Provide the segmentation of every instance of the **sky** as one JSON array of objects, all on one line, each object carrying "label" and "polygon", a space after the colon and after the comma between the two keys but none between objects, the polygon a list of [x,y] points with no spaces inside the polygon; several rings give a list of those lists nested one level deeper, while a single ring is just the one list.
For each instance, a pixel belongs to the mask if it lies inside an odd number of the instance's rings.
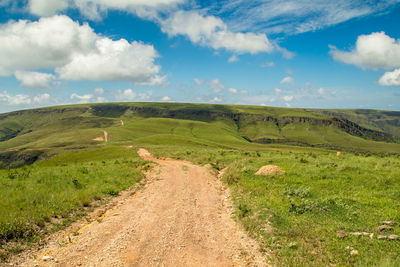
[{"label": "sky", "polygon": [[305,108],[343,108],[400,110],[400,0],[338,0],[334,1],[318,0],[135,0],[0,0],[0,112],[66,104],[116,102],[177,102],[254,105]]}]

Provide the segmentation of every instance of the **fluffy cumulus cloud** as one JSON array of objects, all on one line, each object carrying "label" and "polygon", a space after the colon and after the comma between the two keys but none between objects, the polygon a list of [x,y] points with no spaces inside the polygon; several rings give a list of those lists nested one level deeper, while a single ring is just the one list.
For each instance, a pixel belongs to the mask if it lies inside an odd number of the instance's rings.
[{"label": "fluffy cumulus cloud", "polygon": [[10,75],[18,71],[31,71],[41,69],[54,69],[62,79],[79,80],[125,80],[130,81],[134,84],[147,85],[157,85],[165,82],[165,77],[159,75],[160,66],[153,64],[158,55],[153,46],[134,41],[130,43],[124,39],[116,41],[97,35],[88,24],[81,25],[68,17],[60,15],[41,19],[35,22],[30,22],[25,20],[11,21],[0,26],[0,75],[5,76]]},{"label": "fluffy cumulus cloud", "polygon": [[80,103],[87,103],[91,102],[92,98],[93,100],[93,95],[91,94],[77,95],[79,94],[74,93],[72,95],[71,93],[70,99],[73,100],[77,100],[79,104]]},{"label": "fluffy cumulus cloud", "polygon": [[377,32],[366,35],[362,35],[358,37],[355,47],[352,51],[343,51],[339,50],[335,47],[331,46],[331,50],[330,52],[334,59],[348,64],[352,64],[364,69],[394,69],[393,71],[387,72],[379,79],[379,84],[385,86],[396,86],[400,85],[400,61],[400,39],[394,39],[382,32]]},{"label": "fluffy cumulus cloud", "polygon": [[69,63],[56,69],[61,78],[69,80],[81,80],[85,79],[92,80],[106,80],[110,81],[125,80],[131,81],[135,84],[146,85],[160,85],[164,83],[166,77],[161,77],[156,74],[160,71],[160,67],[154,64],[154,60],[157,56],[155,49],[151,46],[136,42],[130,43],[124,39],[117,41],[113,41],[107,38],[103,38],[96,41],[96,49],[86,54],[75,55]]},{"label": "fluffy cumulus cloud", "polygon": [[16,79],[20,81],[22,86],[31,88],[48,89],[52,87],[55,83],[56,78],[54,75],[47,73],[34,72],[22,71],[16,71],[15,74]]},{"label": "fluffy cumulus cloud", "polygon": [[99,19],[102,13],[105,13],[108,9],[121,10],[135,13],[142,16],[151,17],[155,16],[155,12],[168,8],[175,7],[176,5],[184,2],[184,0],[54,0],[50,1],[46,0],[29,0],[28,8],[31,13],[40,16],[47,16],[55,14],[60,11],[70,8],[78,9],[83,15],[90,19]]},{"label": "fluffy cumulus cloud", "polygon": [[286,96],[282,97],[283,100],[287,102],[289,102],[293,100],[294,98],[294,96]]},{"label": "fluffy cumulus cloud", "polygon": [[380,85],[387,86],[400,86],[400,69],[395,69],[395,70],[391,72],[387,72],[380,78],[379,83]]},{"label": "fluffy cumulus cloud", "polygon": [[130,88],[122,91],[123,90],[118,90],[115,99],[121,101],[132,101],[136,99],[137,95],[137,93],[131,89]]},{"label": "fluffy cumulus cloud", "polygon": [[234,62],[238,62],[239,60],[239,59],[236,55],[232,55],[228,60],[228,62],[233,63]]},{"label": "fluffy cumulus cloud", "polygon": [[68,63],[75,54],[84,54],[90,52],[94,47],[94,41],[98,38],[91,28],[87,24],[83,25],[76,23],[66,16],[56,16],[49,18],[43,18],[36,22],[30,22],[25,20],[13,21],[0,25],[0,75],[9,75],[18,70],[32,70],[46,68],[54,68]]},{"label": "fluffy cumulus cloud", "polygon": [[149,91],[145,93],[139,93],[129,88],[128,89],[122,90],[117,90],[115,94],[115,100],[123,102],[138,101],[148,101],[150,100],[153,93],[152,91]]},{"label": "fluffy cumulus cloud", "polygon": [[257,34],[250,32],[245,33],[239,32],[234,32],[230,31],[225,23],[221,19],[214,16],[203,16],[195,11],[177,11],[171,16],[161,22],[162,27],[162,31],[166,33],[170,36],[182,35],[186,35],[193,43],[197,43],[203,46],[207,46],[216,49],[225,49],[238,54],[249,53],[254,54],[262,52],[271,52],[274,50],[274,46],[270,41],[265,34]]},{"label": "fluffy cumulus cloud", "polygon": [[42,104],[49,103],[51,99],[51,96],[49,94],[45,93],[44,94],[40,94],[33,97],[33,103],[40,104]]},{"label": "fluffy cumulus cloud", "polygon": [[46,93],[44,94],[40,94],[33,96],[31,96],[23,94],[18,94],[14,95],[10,94],[7,92],[2,92],[4,93],[0,93],[0,101],[3,105],[1,106],[26,106],[33,105],[33,106],[50,103],[51,99],[50,95]]},{"label": "fluffy cumulus cloud", "polygon": [[26,105],[28,105],[32,103],[32,102],[31,98],[27,95],[22,94],[12,95],[6,92],[2,92],[4,93],[0,93],[0,101],[7,104],[11,106]]},{"label": "fluffy cumulus cloud", "polygon": [[383,32],[377,32],[366,35],[362,35],[358,37],[355,47],[352,51],[342,51],[332,46],[330,52],[334,59],[348,64],[352,64],[364,69],[377,69],[381,68],[388,69],[400,67],[400,39],[395,40]]},{"label": "fluffy cumulus cloud", "polygon": [[215,97],[211,99],[211,102],[216,103],[222,102],[222,99],[219,97]]},{"label": "fluffy cumulus cloud", "polygon": [[161,101],[166,102],[170,102],[171,100],[172,99],[168,96],[163,96],[161,99]]}]

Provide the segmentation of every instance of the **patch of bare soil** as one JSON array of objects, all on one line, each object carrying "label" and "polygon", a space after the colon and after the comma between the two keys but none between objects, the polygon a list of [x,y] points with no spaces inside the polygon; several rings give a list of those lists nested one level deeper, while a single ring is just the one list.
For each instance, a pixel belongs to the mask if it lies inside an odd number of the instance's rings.
[{"label": "patch of bare soil", "polygon": [[127,194],[124,198],[120,197],[117,204],[104,211],[99,219],[83,225],[71,235],[56,235],[46,247],[34,255],[30,255],[20,266],[208,266],[266,266],[266,257],[260,253],[257,242],[248,237],[246,233],[242,231],[232,218],[232,205],[229,192],[215,175],[211,174],[210,170],[205,167],[196,166],[188,162],[169,159],[155,159],[147,150],[141,149],[137,152],[145,159],[153,161],[159,164],[148,173],[147,177],[148,181],[141,190],[133,194]]},{"label": "patch of bare soil", "polygon": [[259,175],[281,175],[285,174],[285,171],[280,168],[279,166],[271,165],[267,165],[262,167],[254,174]]},{"label": "patch of bare soil", "polygon": [[108,140],[108,132],[104,131],[103,132],[104,137],[100,137],[102,136],[93,139],[93,141],[98,141],[100,142],[105,141],[107,144]]}]

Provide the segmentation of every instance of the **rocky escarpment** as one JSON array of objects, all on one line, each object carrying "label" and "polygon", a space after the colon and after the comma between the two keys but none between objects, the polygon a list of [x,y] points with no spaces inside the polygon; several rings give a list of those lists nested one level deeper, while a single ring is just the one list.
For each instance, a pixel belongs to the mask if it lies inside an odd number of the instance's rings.
[{"label": "rocky escarpment", "polygon": [[[313,116],[308,117],[300,116],[290,116],[276,117],[268,115],[259,114],[239,113],[232,112],[229,108],[222,106],[216,111],[204,108],[191,108],[175,109],[133,106],[115,105],[106,104],[104,105],[97,105],[92,107],[93,114],[100,116],[107,115],[111,117],[121,116],[128,111],[143,117],[158,117],[165,118],[186,119],[210,122],[221,118],[233,120],[239,130],[241,121],[252,121],[273,122],[279,128],[283,127],[289,124],[296,123],[307,123],[313,125],[330,126],[334,126],[351,135],[374,141],[395,142],[399,141],[397,137],[387,133],[366,128],[344,118],[332,117],[325,117],[317,118]],[[290,143],[299,143],[295,139]]]},{"label": "rocky escarpment", "polygon": [[390,134],[399,138],[400,136],[400,111],[367,110],[308,110],[309,112],[322,114],[327,115],[333,117],[346,119],[355,123],[362,126],[366,125],[370,125],[369,129],[370,128]]}]

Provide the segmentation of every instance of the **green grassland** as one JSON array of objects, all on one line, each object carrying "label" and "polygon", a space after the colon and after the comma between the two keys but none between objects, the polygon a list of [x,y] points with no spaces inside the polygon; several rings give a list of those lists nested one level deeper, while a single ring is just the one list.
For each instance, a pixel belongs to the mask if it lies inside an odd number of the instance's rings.
[{"label": "green grassland", "polygon": [[41,161],[29,166],[5,170],[0,170],[0,259],[5,259],[10,253],[19,251],[31,243],[38,241],[50,232],[63,228],[75,219],[82,215],[93,206],[94,201],[99,201],[111,196],[116,196],[122,190],[126,189],[142,179],[141,169],[145,162],[139,158],[135,150],[118,147],[107,147],[98,149],[78,152],[65,153],[47,160]]},{"label": "green grassland", "polygon": [[[147,163],[137,157],[137,147],[145,147],[155,155],[189,160],[198,164],[209,164],[217,170],[227,167],[224,180],[232,191],[238,220],[260,243],[263,250],[271,249],[271,262],[283,266],[326,266],[332,264],[338,266],[400,266],[399,254],[400,241],[377,240],[375,229],[381,221],[393,220],[400,224],[400,147],[397,121],[400,117],[396,112],[348,110],[330,111],[246,106],[151,103],[114,103],[110,104],[91,104],[53,107],[0,114],[0,257],[4,259],[10,254],[38,241],[50,232],[61,228],[86,212],[98,201],[104,200],[133,185],[142,178],[142,169]],[[287,172],[282,176],[257,176],[253,174],[261,167],[268,164],[278,165]],[[375,233],[375,238],[351,236],[337,238],[336,231]],[[105,130],[108,134],[110,142],[95,141]],[[400,234],[400,226],[396,225],[388,234]],[[349,246],[359,251],[359,256],[350,256]],[[336,151],[342,151],[342,156],[336,157]]]},{"label": "green grassland", "polygon": [[[198,164],[210,164],[217,170],[228,167],[223,178],[231,188],[236,208],[237,219],[260,243],[263,250],[270,251],[273,265],[285,266],[400,266],[400,258],[398,252],[400,248],[400,241],[378,240],[377,234],[400,234],[400,159],[397,155],[384,157],[348,154],[343,154],[339,157],[334,153],[321,150],[299,151],[282,150],[272,151],[252,151],[199,148],[178,148],[170,146],[151,146],[150,150],[156,155],[189,160]],[[280,166],[287,173],[281,176],[254,175],[261,166],[268,164]],[[391,232],[381,233],[374,230],[383,221],[394,221],[398,223]],[[351,236],[351,232],[366,232],[375,234],[372,239],[368,236]],[[351,247],[359,252],[359,256],[351,256],[347,247]],[[344,231],[349,235],[343,239],[337,236],[337,231]]]},{"label": "green grassland", "polygon": [[[186,142],[204,143],[206,145],[223,145],[236,148],[247,147],[261,147],[257,144],[284,144],[327,148],[339,150],[359,152],[388,153],[400,153],[399,137],[386,132],[358,125],[349,121],[307,110],[263,107],[214,105],[186,104],[147,103],[116,103],[114,104],[94,104],[54,107],[0,114],[0,136],[3,140],[0,144],[0,152],[36,150],[40,150],[52,155],[68,150],[97,147],[100,143],[93,140],[102,135],[104,131],[110,132],[110,141],[115,144],[121,144],[131,142],[142,143],[149,143],[166,135],[180,136]],[[2,157],[0,153],[0,160],[5,161]],[[120,125],[123,119],[124,126]]]}]

